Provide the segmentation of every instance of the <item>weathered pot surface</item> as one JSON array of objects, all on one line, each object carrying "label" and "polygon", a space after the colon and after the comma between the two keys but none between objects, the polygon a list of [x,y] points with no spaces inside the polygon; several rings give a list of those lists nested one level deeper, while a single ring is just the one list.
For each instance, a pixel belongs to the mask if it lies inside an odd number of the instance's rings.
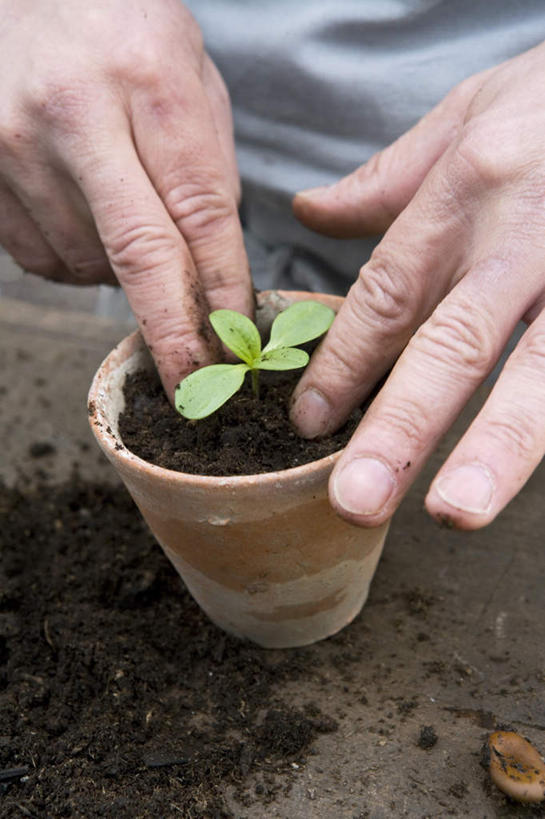
[{"label": "weathered pot surface", "polygon": [[[127,373],[153,365],[140,333],[136,332],[124,339],[105,359],[94,378],[89,395],[90,424],[100,447],[115,467],[154,534],[197,602],[217,625],[235,635],[251,639],[263,647],[276,648],[305,645],[334,634],[358,614],[367,597],[370,584],[382,550],[388,524],[372,530],[360,529],[340,519],[328,503],[327,481],[339,453],[308,464],[281,471],[247,476],[209,477],[179,473],[143,461],[123,446],[117,424],[124,406],[123,385]],[[312,299],[323,301],[337,310],[342,300],[338,297],[296,292],[270,291],[260,294],[258,323],[270,324],[274,315],[293,300]]]}]

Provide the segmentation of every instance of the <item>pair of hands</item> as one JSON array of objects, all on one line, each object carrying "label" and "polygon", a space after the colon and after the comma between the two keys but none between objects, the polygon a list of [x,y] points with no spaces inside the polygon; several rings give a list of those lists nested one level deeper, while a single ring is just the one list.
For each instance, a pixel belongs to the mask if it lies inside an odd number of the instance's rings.
[{"label": "pair of hands", "polygon": [[[545,452],[545,211],[545,114],[540,103],[545,70],[545,46],[540,46],[515,59],[463,82],[412,130],[337,185],[300,194],[294,200],[294,212],[309,228],[346,238],[386,230],[386,234],[354,284],[334,324],[295,391],[291,419],[309,438],[334,430],[396,360],[395,368],[336,466],[330,482],[331,501],[339,513],[358,524],[374,527],[390,516],[435,445],[496,362],[519,318],[530,323],[481,412],[434,479],[426,501],[430,513],[469,530],[489,523],[523,485]],[[0,120],[0,242],[25,269],[47,277],[76,283],[119,282],[124,289],[170,395],[182,375],[220,354],[205,318],[208,311],[225,306],[251,315],[253,301],[250,276],[237,211],[239,193],[228,96],[219,74],[205,52],[197,25],[178,0],[142,4],[128,0],[42,0],[0,0],[0,51],[4,65]]]}]

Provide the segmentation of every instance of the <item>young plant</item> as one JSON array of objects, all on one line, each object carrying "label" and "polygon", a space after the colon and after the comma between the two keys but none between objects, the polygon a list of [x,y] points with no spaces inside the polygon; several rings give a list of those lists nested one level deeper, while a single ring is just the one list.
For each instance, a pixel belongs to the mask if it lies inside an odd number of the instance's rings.
[{"label": "young plant", "polygon": [[188,375],[177,387],[175,393],[175,407],[187,419],[201,419],[213,413],[241,388],[247,371],[251,373],[253,393],[259,397],[259,370],[288,370],[306,366],[309,360],[308,353],[295,347],[318,337],[329,329],[335,315],[333,310],[317,302],[304,301],[294,303],[276,317],[271,328],[270,340],[262,350],[259,330],[250,319],[235,311],[222,309],[212,312],[209,317],[214,330],[226,346],[241,359],[242,363],[232,364],[217,364],[204,367]]}]

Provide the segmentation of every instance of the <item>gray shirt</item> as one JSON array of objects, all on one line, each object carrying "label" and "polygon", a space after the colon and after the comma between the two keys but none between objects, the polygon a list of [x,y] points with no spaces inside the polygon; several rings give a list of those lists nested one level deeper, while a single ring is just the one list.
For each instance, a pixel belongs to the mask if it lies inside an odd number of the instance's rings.
[{"label": "gray shirt", "polygon": [[233,104],[239,165],[243,184],[243,216],[256,285],[345,291],[372,249],[373,241],[336,241],[317,236],[299,225],[291,214],[290,200],[298,189],[332,182],[367,160],[375,152],[400,136],[462,79],[520,53],[545,39],[545,0],[280,0],[187,0],[203,31],[206,45],[228,85]]}]

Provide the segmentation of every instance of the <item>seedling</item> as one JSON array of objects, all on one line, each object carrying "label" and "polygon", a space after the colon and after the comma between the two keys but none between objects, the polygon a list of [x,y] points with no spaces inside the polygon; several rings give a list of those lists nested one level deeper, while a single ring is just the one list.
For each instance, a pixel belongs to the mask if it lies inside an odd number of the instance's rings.
[{"label": "seedling", "polygon": [[201,419],[213,413],[241,388],[247,371],[251,373],[253,393],[259,398],[259,370],[287,370],[305,367],[309,360],[308,354],[295,346],[317,338],[328,330],[335,315],[333,310],[317,302],[304,301],[294,303],[276,317],[271,328],[270,340],[262,350],[260,333],[254,323],[244,315],[232,310],[222,309],[212,312],[209,317],[214,330],[223,342],[243,362],[234,364],[217,364],[200,368],[186,377],[177,387],[175,393],[175,407],[187,419]]}]

